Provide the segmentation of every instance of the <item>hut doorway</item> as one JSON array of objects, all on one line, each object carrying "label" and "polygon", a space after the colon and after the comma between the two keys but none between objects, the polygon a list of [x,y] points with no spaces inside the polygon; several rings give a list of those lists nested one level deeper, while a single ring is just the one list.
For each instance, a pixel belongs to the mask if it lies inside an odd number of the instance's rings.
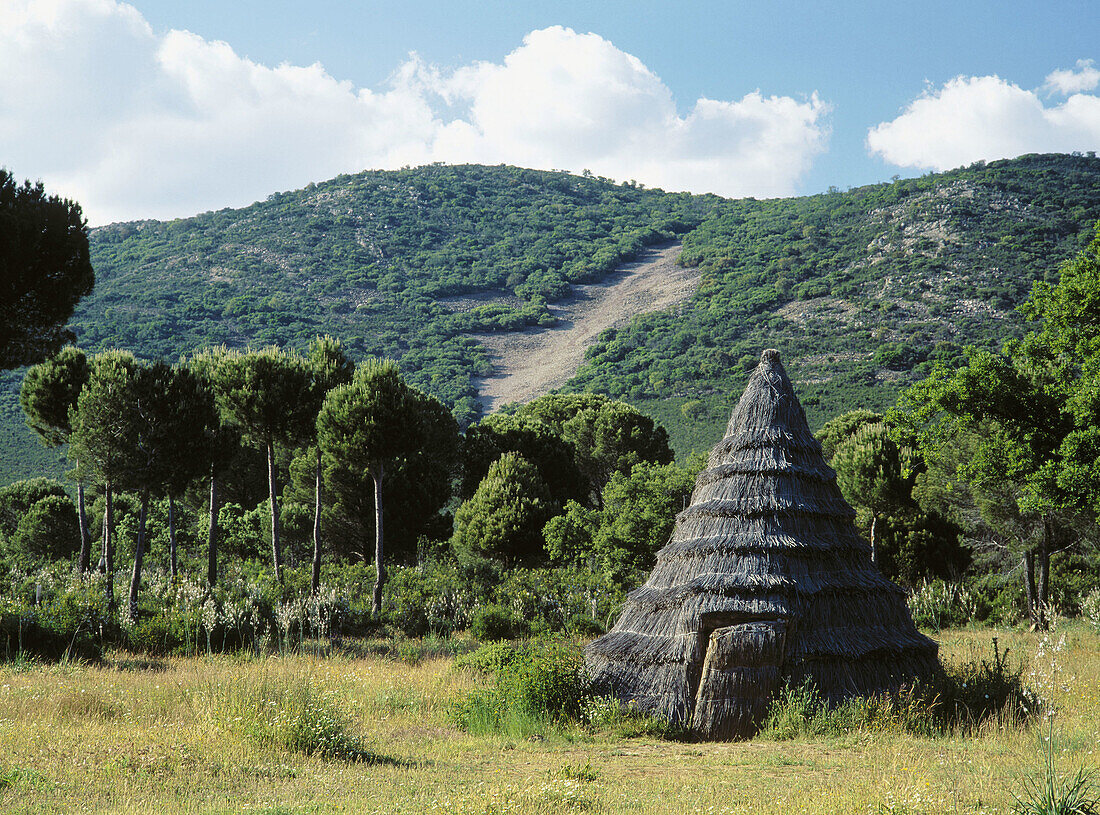
[{"label": "hut doorway", "polygon": [[705,651],[696,692],[693,719],[693,730],[704,739],[725,740],[750,738],[757,732],[767,713],[768,706],[778,689],[784,657],[787,628],[786,620],[755,620],[717,627],[699,632]]}]

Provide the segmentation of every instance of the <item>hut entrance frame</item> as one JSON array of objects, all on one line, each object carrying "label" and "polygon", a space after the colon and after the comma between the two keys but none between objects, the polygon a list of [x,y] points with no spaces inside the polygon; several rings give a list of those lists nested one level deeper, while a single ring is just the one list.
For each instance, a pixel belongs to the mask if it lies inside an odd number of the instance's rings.
[{"label": "hut entrance frame", "polygon": [[772,699],[779,688],[783,668],[786,641],[791,625],[791,616],[730,611],[716,611],[700,614],[695,645],[687,665],[689,694],[692,704],[689,719],[695,732],[704,738],[720,740],[751,737],[761,724]]}]

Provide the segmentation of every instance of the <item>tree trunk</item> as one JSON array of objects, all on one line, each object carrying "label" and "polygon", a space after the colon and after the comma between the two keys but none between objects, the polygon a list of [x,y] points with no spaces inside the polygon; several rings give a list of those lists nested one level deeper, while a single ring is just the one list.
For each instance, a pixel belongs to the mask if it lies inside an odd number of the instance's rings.
[{"label": "tree trunk", "polygon": [[382,482],[384,470],[382,465],[378,465],[371,473],[375,488],[375,558],[377,573],[377,577],[374,589],[372,607],[372,615],[376,617],[380,614],[382,599],[382,592],[386,577],[383,561],[383,525]]},{"label": "tree trunk", "polygon": [[279,516],[277,498],[277,488],[274,447],[272,440],[267,442],[268,474],[270,506],[270,516],[274,571],[277,582],[282,583],[283,579],[282,562],[282,555],[279,536]]},{"label": "tree trunk", "polygon": [[139,515],[137,541],[135,546],[134,563],[129,592],[129,617],[131,621],[136,621],[137,617],[138,599],[145,546],[147,512],[149,497],[148,492],[144,491],[142,495]]},{"label": "tree trunk", "polygon": [[1039,630],[1046,631],[1050,628],[1049,611],[1050,604],[1049,597],[1049,575],[1050,551],[1044,548],[1039,551],[1037,581],[1037,605]]},{"label": "tree trunk", "polygon": [[318,446],[316,459],[315,480],[315,513],[313,529],[313,553],[311,587],[311,593],[315,595],[319,592],[320,576],[321,544],[320,534],[321,518],[322,464],[322,456],[320,447]]},{"label": "tree trunk", "polygon": [[218,535],[219,531],[218,520],[218,506],[216,478],[212,468],[210,480],[209,517],[208,546],[208,585],[212,588],[216,585],[218,573]]},{"label": "tree trunk", "polygon": [[1041,630],[1047,630],[1049,626],[1048,611],[1050,603],[1049,596],[1050,557],[1053,546],[1053,529],[1051,520],[1048,516],[1044,521],[1044,537],[1038,553],[1037,598]]},{"label": "tree trunk", "polygon": [[79,559],[79,570],[81,574],[87,574],[90,570],[90,564],[91,542],[86,513],[84,485],[81,478],[77,484],[77,501],[79,528],[81,545]]},{"label": "tree trunk", "polygon": [[175,530],[174,509],[174,495],[169,491],[168,498],[168,521],[169,543],[170,573],[173,585],[178,577],[178,562]]},{"label": "tree trunk", "polygon": [[872,564],[876,564],[876,545],[875,536],[877,520],[877,516],[872,512],[872,521],[870,531],[870,544],[871,550],[870,555]]},{"label": "tree trunk", "polygon": [[1023,553],[1023,558],[1028,615],[1033,629],[1038,628],[1038,620],[1037,611],[1038,605],[1035,578],[1035,557],[1033,551],[1028,550]]},{"label": "tree trunk", "polygon": [[105,577],[105,592],[109,610],[113,612],[117,609],[114,588],[114,556],[113,533],[114,522],[113,513],[113,490],[109,481],[105,486],[105,499],[104,520],[102,540],[103,546],[103,566]]}]

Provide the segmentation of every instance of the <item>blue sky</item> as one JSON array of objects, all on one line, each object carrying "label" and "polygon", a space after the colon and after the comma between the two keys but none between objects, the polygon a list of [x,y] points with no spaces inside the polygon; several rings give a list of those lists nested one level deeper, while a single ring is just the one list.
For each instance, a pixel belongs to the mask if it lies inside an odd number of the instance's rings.
[{"label": "blue sky", "polygon": [[347,172],[434,160],[504,162],[629,178],[654,186],[762,197],[845,188],[1025,152],[1100,149],[1099,17],[1096,2],[751,2],[404,2],[148,0],[0,0],[6,24],[0,31],[0,163],[82,202],[91,221],[184,216],[207,209],[244,205],[267,194]]}]

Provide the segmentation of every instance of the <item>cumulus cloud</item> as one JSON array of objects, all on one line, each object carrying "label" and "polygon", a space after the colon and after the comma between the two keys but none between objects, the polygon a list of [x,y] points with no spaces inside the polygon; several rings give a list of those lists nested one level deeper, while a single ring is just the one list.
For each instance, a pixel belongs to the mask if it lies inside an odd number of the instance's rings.
[{"label": "cumulus cloud", "polygon": [[868,149],[895,165],[943,170],[981,160],[1008,158],[1031,152],[1067,152],[1100,149],[1100,96],[1082,93],[1100,84],[1100,75],[1093,79],[1092,61],[1077,62],[1077,70],[1055,71],[1047,77],[1047,86],[1069,96],[1058,105],[1046,105],[1037,91],[1024,89],[997,76],[957,77],[938,89],[929,89],[910,104],[899,117],[871,128],[867,138]]},{"label": "cumulus cloud", "polygon": [[469,116],[443,125],[434,146],[436,157],[476,161],[502,161],[525,166],[591,170],[617,178],[633,178],[654,186],[724,194],[770,196],[793,194],[797,180],[808,170],[813,157],[825,149],[827,105],[815,95],[804,101],[752,93],[735,102],[699,99],[685,116],[680,116],[670,90],[642,62],[595,34],[579,35],[566,28],[554,27],[528,34],[521,47],[506,57],[503,64],[478,64],[437,80],[440,94],[469,102]]},{"label": "cumulus cloud", "polygon": [[1100,70],[1095,68],[1093,60],[1089,59],[1077,60],[1075,69],[1057,69],[1047,76],[1044,86],[1050,92],[1066,95],[1093,90],[1100,84]]},{"label": "cumulus cloud", "polygon": [[582,169],[672,189],[764,196],[791,194],[828,139],[828,106],[814,94],[803,100],[752,93],[733,101],[699,99],[681,116],[669,88],[639,60],[600,36],[554,27],[532,32],[501,62],[481,62],[445,71],[410,55],[381,90],[362,88],[330,76],[320,64],[266,66],[241,57],[229,44],[174,30],[158,35],[134,8],[114,0],[2,0],[7,23],[0,31],[0,159],[17,174],[40,177],[53,189],[80,200],[93,223],[141,217],[176,217],[215,207],[244,205],[275,190],[292,188],[341,173],[434,161],[510,163],[539,168]]}]

